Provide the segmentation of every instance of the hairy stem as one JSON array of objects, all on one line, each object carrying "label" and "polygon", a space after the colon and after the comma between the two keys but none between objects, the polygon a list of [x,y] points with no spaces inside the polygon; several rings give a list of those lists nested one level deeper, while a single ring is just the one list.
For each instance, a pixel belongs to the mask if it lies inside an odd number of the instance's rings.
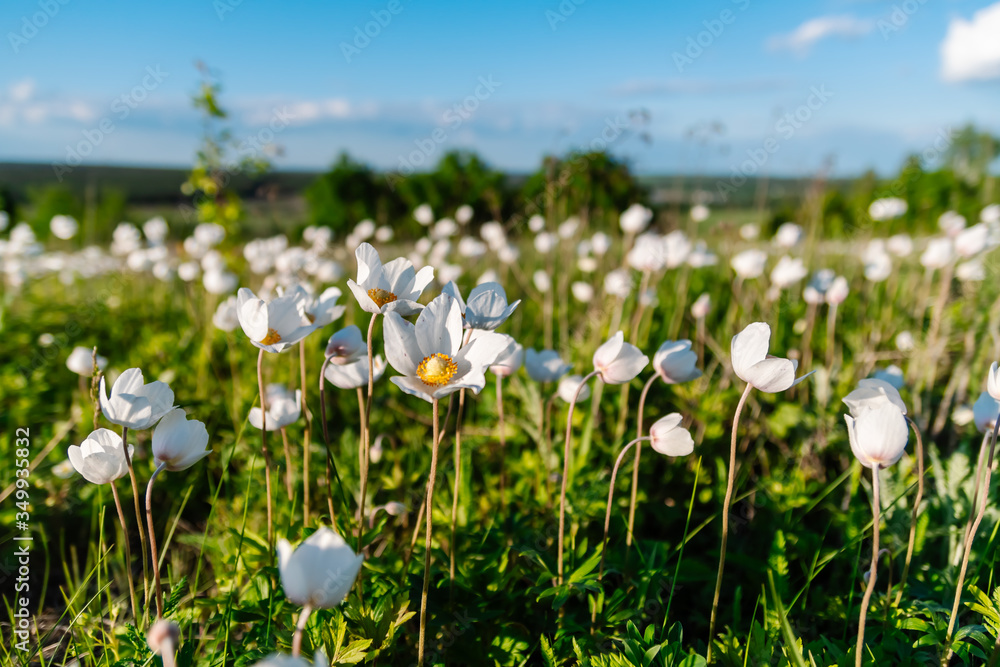
[{"label": "hairy stem", "polygon": [[924,457],[921,433],[916,423],[907,416],[907,421],[915,434],[917,463],[918,485],[917,492],[914,502],[911,519],[907,550],[904,562],[904,566],[895,603],[897,607],[900,603],[905,589],[915,544],[915,534],[920,511],[920,505],[922,501],[924,490]]},{"label": "hairy stem", "polygon": [[565,507],[570,465],[572,422],[574,407],[583,388],[589,380],[597,375],[599,371],[595,370],[583,378],[579,384],[568,407],[566,434],[564,446],[563,471],[561,482],[557,558],[558,585],[562,585],[564,568],[563,559],[565,523]]},{"label": "hairy stem", "polygon": [[432,501],[437,471],[439,437],[439,399],[433,399],[433,428],[431,466],[427,486],[425,503],[426,507],[426,520],[424,566],[423,581],[421,597],[418,645],[418,665],[423,665],[425,652],[425,641],[427,617],[427,600],[429,589],[432,537],[433,505]]},{"label": "hairy stem", "polygon": [[873,534],[872,557],[866,589],[861,603],[855,661],[856,667],[861,667],[863,658],[865,627],[867,613],[871,597],[875,588],[879,549],[880,500],[879,487],[879,467],[872,468],[873,508]]},{"label": "hairy stem", "polygon": [[644,433],[643,415],[646,398],[651,387],[658,375],[654,373],[646,382],[640,395],[637,416],[636,446],[634,458],[630,500],[626,538],[626,546],[630,549],[632,542],[639,477],[639,468],[642,446],[641,439]]},{"label": "hairy stem", "polygon": [[139,626],[139,618],[140,618],[136,595],[132,570],[132,559],[131,555],[129,535],[119,494],[114,481],[111,481],[111,488],[123,535],[123,543],[125,554],[126,570],[133,616]]},{"label": "hairy stem", "polygon": [[150,548],[152,566],[154,577],[154,588],[157,611],[157,621],[163,617],[163,603],[161,583],[160,570],[158,559],[158,553],[152,514],[152,501],[151,496],[153,485],[155,480],[162,471],[166,469],[166,463],[161,463],[154,471],[151,476],[147,486],[145,502],[146,506],[146,517],[149,534]]}]

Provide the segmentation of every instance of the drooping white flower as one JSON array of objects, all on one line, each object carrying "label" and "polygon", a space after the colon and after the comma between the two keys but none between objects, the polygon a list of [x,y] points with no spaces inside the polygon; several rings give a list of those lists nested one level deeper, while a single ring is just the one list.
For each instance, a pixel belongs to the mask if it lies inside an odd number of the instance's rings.
[{"label": "drooping white flower", "polygon": [[[91,483],[98,484],[110,483],[128,474],[128,466],[124,454],[121,437],[116,433],[108,429],[101,428],[92,432],[79,446],[71,445],[68,449],[68,457],[72,467]],[[129,457],[132,457],[134,450],[133,445],[128,445]]]},{"label": "drooping white flower", "polygon": [[506,293],[502,286],[496,282],[487,282],[479,284],[471,290],[467,303],[463,301],[457,288],[453,282],[445,286],[444,291],[455,298],[464,317],[464,327],[477,330],[492,331],[502,325],[520,304],[520,299],[508,305]]},{"label": "drooping white flower", "polygon": [[691,350],[691,340],[681,340],[679,341],[667,341],[662,344],[654,355],[653,362],[653,369],[666,384],[676,384],[688,382],[701,377],[702,371],[696,368],[697,354]]},{"label": "drooping white flower", "polygon": [[101,377],[99,398],[102,414],[112,423],[134,430],[143,430],[152,426],[173,409],[174,394],[167,384],[158,380],[144,385],[141,369],[132,368],[123,372],[116,380],[108,397],[105,378]]},{"label": "drooping white flower", "polygon": [[406,393],[422,398],[430,402],[464,388],[478,394],[485,384],[485,371],[505,348],[506,342],[502,335],[491,332],[484,332],[466,345],[462,345],[463,333],[461,312],[458,302],[448,294],[440,294],[420,314],[415,325],[394,312],[388,313],[385,319],[385,352],[389,363],[401,376],[392,377],[391,381]]},{"label": "drooping white flower", "polygon": [[691,306],[691,315],[696,319],[702,319],[706,317],[710,311],[711,307],[711,296],[707,293],[702,293]]},{"label": "drooping white flower", "polygon": [[213,323],[216,328],[228,332],[234,331],[239,324],[237,296],[233,295],[220,302],[213,316]]},{"label": "drooping white flower", "polygon": [[623,331],[619,331],[596,350],[593,356],[594,367],[603,381],[608,384],[623,384],[629,382],[637,376],[649,362],[649,358],[640,351],[637,347],[624,341]]},{"label": "drooping white flower", "polygon": [[994,360],[989,370],[987,380],[987,392],[995,399],[1000,400],[1000,364]]},{"label": "drooping white flower", "polygon": [[564,362],[555,350],[545,350],[537,351],[533,349],[526,349],[525,367],[529,377],[538,382],[554,382],[570,371],[571,365]]},{"label": "drooping white flower", "polygon": [[331,359],[331,364],[338,365],[344,365],[352,363],[362,356],[367,356],[367,345],[359,328],[355,325],[351,325],[333,334],[329,339],[325,351],[325,356]]},{"label": "drooping white flower", "polygon": [[731,358],[734,371],[738,377],[759,390],[769,393],[781,392],[799,383],[815,371],[812,371],[796,379],[797,360],[792,360],[770,356],[768,350],[771,331],[766,323],[757,322],[749,325],[740,333],[733,337],[731,345]]},{"label": "drooping white flower", "polygon": [[[92,349],[87,347],[77,346],[72,351],[68,357],[66,363],[68,369],[77,374],[84,377],[90,377],[93,373],[93,356]],[[103,370],[107,364],[107,360],[104,356],[97,355],[97,366],[99,370]]]},{"label": "drooping white flower", "polygon": [[774,237],[774,242],[780,247],[788,249],[798,245],[802,238],[803,234],[803,230],[798,224],[791,222],[785,222],[778,228]]},{"label": "drooping white flower", "polygon": [[525,353],[524,348],[512,337],[505,334],[501,334],[505,336],[506,346],[494,362],[489,368],[494,375],[501,377],[508,377],[516,372],[523,365]]},{"label": "drooping white flower", "polygon": [[856,389],[844,397],[843,401],[848,407],[852,415],[856,418],[868,411],[878,408],[888,403],[896,407],[905,416],[907,412],[906,407],[896,387],[888,381],[876,378],[860,380]]},{"label": "drooping white flower", "polygon": [[872,469],[885,468],[897,462],[903,455],[908,439],[908,430],[904,415],[894,403],[886,401],[878,407],[866,410],[856,417],[847,414],[843,415],[847,425],[850,443],[853,453],[864,466]]},{"label": "drooping white flower", "polygon": [[[332,363],[327,366],[324,377],[336,387],[346,390],[367,386],[369,375],[369,362],[367,352],[350,362],[340,365]],[[372,361],[374,383],[378,382],[384,374],[386,367],[386,363],[381,355],[376,354]]]},{"label": "drooping white flower", "polygon": [[978,429],[984,433],[988,433],[994,430],[997,418],[1000,416],[1000,401],[992,396],[987,392],[982,392],[973,406],[973,419]]},{"label": "drooping white flower", "polygon": [[837,276],[830,285],[825,294],[825,300],[828,305],[838,305],[844,302],[849,294],[849,286],[845,276]]},{"label": "drooping white flower", "polygon": [[[573,401],[576,395],[576,402],[579,403],[587,400],[591,394],[591,390],[589,386],[585,384],[581,386],[583,380],[583,376],[578,374],[564,376],[560,379],[557,386],[557,394],[564,402],[569,403]],[[578,389],[580,393],[577,395]]]},{"label": "drooping white flower", "polygon": [[164,416],[153,432],[152,443],[153,460],[156,465],[165,465],[166,470],[179,471],[190,467],[212,452],[207,449],[208,434],[204,423],[196,420],[187,420],[185,411],[181,408],[175,408]]},{"label": "drooping white flower", "polygon": [[654,450],[661,454],[673,457],[685,456],[691,454],[694,449],[694,441],[689,431],[681,425],[682,417],[679,413],[673,413],[660,418],[650,426],[649,434],[651,439],[651,445]]},{"label": "drooping white flower", "polygon": [[[266,431],[276,431],[295,422],[299,419],[301,411],[301,390],[297,389],[293,392],[281,384],[269,384],[265,389],[267,406],[266,419]],[[262,428],[262,415],[260,407],[251,407],[248,418],[251,425],[258,430]]]},{"label": "drooping white flower", "polygon": [[336,607],[346,598],[356,579],[363,561],[363,556],[355,554],[340,535],[323,526],[295,549],[284,539],[279,540],[277,547],[279,558],[279,570],[283,589],[287,598],[292,602],[303,607],[307,606],[315,609]]},{"label": "drooping white flower", "polygon": [[78,222],[73,217],[66,215],[54,215],[50,222],[50,230],[54,236],[62,240],[70,240],[76,235],[79,228]]},{"label": "drooping white flower", "polygon": [[802,280],[809,273],[801,258],[792,258],[788,256],[782,256],[772,271],[770,276],[772,284],[781,289],[786,288]]},{"label": "drooping white flower", "polygon": [[412,315],[420,311],[422,307],[417,301],[423,291],[434,278],[434,269],[427,265],[415,273],[412,263],[407,258],[397,258],[383,266],[378,253],[370,244],[362,243],[355,252],[358,264],[357,281],[348,280],[348,285],[362,309],[373,314],[396,312],[403,316]]}]

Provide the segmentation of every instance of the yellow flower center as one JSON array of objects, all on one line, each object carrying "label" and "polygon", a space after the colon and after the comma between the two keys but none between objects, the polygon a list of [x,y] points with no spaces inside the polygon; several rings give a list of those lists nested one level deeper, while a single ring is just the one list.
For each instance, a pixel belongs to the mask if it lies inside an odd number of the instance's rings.
[{"label": "yellow flower center", "polygon": [[442,353],[436,353],[423,359],[418,366],[416,373],[423,383],[429,386],[441,386],[445,384],[453,377],[457,370],[457,363],[449,356]]},{"label": "yellow flower center", "polygon": [[397,296],[392,292],[378,288],[372,288],[367,291],[368,295],[376,304],[380,308],[386,304],[397,300]]},{"label": "yellow flower center", "polygon": [[274,328],[269,328],[265,337],[259,342],[264,345],[272,345],[276,343],[281,341],[281,337]]}]

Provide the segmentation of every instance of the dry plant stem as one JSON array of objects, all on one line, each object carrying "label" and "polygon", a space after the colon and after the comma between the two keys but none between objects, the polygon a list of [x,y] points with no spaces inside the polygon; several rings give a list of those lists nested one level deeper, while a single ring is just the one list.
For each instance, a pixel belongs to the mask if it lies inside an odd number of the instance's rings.
[{"label": "dry plant stem", "polygon": [[283,444],[283,449],[286,461],[285,479],[286,489],[286,493],[290,503],[293,498],[293,486],[292,457],[290,445],[286,429],[281,427],[280,432]]},{"label": "dry plant stem", "polygon": [[740,414],[754,385],[747,383],[736,409],[733,422],[729,463],[728,468],[727,487],[722,510],[722,538],[716,582],[710,618],[710,626],[706,661],[711,665],[712,649],[712,642],[714,638],[717,618],[717,613],[725,562],[728,538],[729,518],[729,512],[734,488],[736,460],[737,436]]},{"label": "dry plant stem", "polygon": [[122,427],[122,439],[124,455],[128,468],[133,494],[135,513],[139,535],[142,555],[143,573],[144,605],[147,612],[149,604],[149,580],[147,560],[148,552],[139,490],[132,462],[128,452],[128,445],[127,441],[128,427]]},{"label": "dry plant stem", "polygon": [[459,404],[456,421],[455,432],[454,459],[454,473],[453,496],[450,529],[449,579],[453,582],[455,574],[456,558],[456,534],[458,507],[461,477],[461,437],[465,398],[465,389],[460,389],[459,394]]},{"label": "dry plant stem", "polygon": [[[991,438],[991,434],[988,430],[984,435],[977,459],[977,464],[976,468],[972,498],[970,508],[977,507],[979,495],[981,491],[982,477],[982,472],[986,453]],[[965,528],[963,539],[967,541],[975,516],[971,510]]]},{"label": "dry plant stem", "polygon": [[331,524],[336,527],[335,515],[333,501],[332,478],[333,472],[332,455],[330,451],[329,435],[326,417],[325,381],[325,371],[333,356],[330,356],[325,358],[320,371],[319,384],[320,416],[324,441],[324,445],[326,450],[326,473],[328,497],[328,509],[330,516]]},{"label": "dry plant stem", "polygon": [[942,665],[947,665],[953,653],[953,649],[951,645],[966,574],[972,546],[976,533],[984,515],[989,494],[989,488],[997,437],[1000,430],[1000,415],[998,415],[994,427],[989,450],[986,462],[982,488],[979,499],[979,507],[974,521],[966,536],[962,562],[960,570],[946,637],[945,644],[948,648]]},{"label": "dry plant stem", "polygon": [[367,335],[367,347],[369,368],[367,392],[367,399],[365,405],[364,421],[362,425],[362,452],[361,459],[363,463],[361,474],[361,480],[359,504],[358,543],[358,554],[362,551],[362,546],[365,503],[367,491],[368,477],[368,465],[370,446],[370,434],[367,424],[369,424],[373,400],[374,374],[373,351],[373,332],[377,317],[376,313],[371,315]]},{"label": "dry plant stem", "polygon": [[305,419],[306,425],[303,442],[303,525],[308,525],[310,512],[310,485],[311,481],[310,468],[310,460],[312,415],[308,408],[305,339],[299,342],[301,399],[301,409]]},{"label": "dry plant stem", "polygon": [[640,395],[637,417],[636,447],[634,459],[626,540],[627,549],[631,547],[633,536],[633,532],[639,475],[639,467],[642,444],[641,439],[644,433],[643,417],[645,400],[651,387],[658,375],[654,373],[646,382]]},{"label": "dry plant stem", "polygon": [[506,482],[505,463],[506,449],[505,418],[503,405],[502,382],[502,376],[496,375],[496,389],[497,403],[500,456],[499,484],[500,502],[501,512],[505,509],[506,502],[505,497]]},{"label": "dry plant stem", "polygon": [[[367,479],[368,457],[368,451],[365,446],[367,429],[366,415],[366,402],[362,387],[356,388],[359,413],[359,423],[360,437],[358,454],[359,464],[359,470],[365,484]],[[358,536],[358,553],[362,552],[362,533],[364,521],[364,515],[359,513]],[[364,508],[364,500],[359,500],[359,512],[363,512]],[[366,494],[368,489],[364,488],[361,493],[363,498]]]},{"label": "dry plant stem", "polygon": [[431,467],[429,475],[425,502],[426,510],[424,569],[420,608],[418,647],[418,665],[423,665],[425,652],[425,640],[427,616],[427,600],[429,589],[429,582],[432,540],[433,506],[432,500],[436,478],[439,440],[439,399],[433,399],[433,426]]},{"label": "dry plant stem", "polygon": [[873,499],[872,503],[873,513],[873,534],[872,557],[867,585],[861,604],[860,612],[855,661],[856,667],[861,667],[863,658],[865,627],[867,613],[871,597],[875,588],[879,549],[880,500],[879,485],[879,469],[876,465],[872,470],[872,479]]},{"label": "dry plant stem", "polygon": [[119,494],[114,481],[112,481],[111,488],[123,535],[123,544],[125,553],[126,567],[126,571],[132,608],[133,618],[136,620],[137,626],[142,626],[139,622],[139,607],[138,607],[132,571],[132,560],[129,539],[129,535]]},{"label": "dry plant stem", "polygon": [[803,357],[802,364],[802,368],[811,368],[813,351],[812,344],[813,332],[816,318],[817,308],[817,304],[811,303],[807,305],[806,327],[802,337],[802,353]]},{"label": "dry plant stem", "polygon": [[[426,494],[422,499],[418,510],[416,514],[417,520],[416,520],[410,544],[410,553],[414,549],[422,528],[426,505]],[[447,430],[439,427],[439,436],[437,441],[438,446],[443,440]],[[447,412],[443,424],[446,426],[448,422],[448,415]],[[405,557],[408,561],[409,555],[409,551]],[[450,413],[450,404],[449,411]]]},{"label": "dry plant stem", "polygon": [[837,310],[838,308],[837,304],[831,304],[828,309],[827,318],[827,332],[826,355],[826,365],[828,369],[832,368],[834,360],[835,348],[835,334]]},{"label": "dry plant stem", "polygon": [[258,353],[257,374],[261,414],[261,443],[265,466],[265,490],[267,498],[267,537],[269,550],[273,552],[273,507],[271,481],[271,474],[272,464],[266,440],[267,429],[266,400],[262,369],[264,350],[262,349]]},{"label": "dry plant stem", "polygon": [[295,631],[293,635],[292,648],[292,657],[299,657],[301,653],[302,636],[309,617],[311,615],[312,609],[308,604],[302,608],[298,617]]},{"label": "dry plant stem", "polygon": [[643,441],[649,440],[649,437],[639,436],[627,444],[620,453],[613,468],[610,483],[604,526],[604,535],[602,543],[602,551],[598,577],[598,581],[602,580],[603,576],[604,567],[610,523],[611,513],[615,484],[618,472],[625,455],[633,445],[639,447]]},{"label": "dry plant stem", "polygon": [[915,533],[924,491],[924,456],[922,438],[919,428],[913,420],[907,417],[907,421],[915,434],[918,475],[918,485],[913,507],[906,555],[904,562],[904,566],[895,603],[897,607],[900,603],[905,589],[915,544]]},{"label": "dry plant stem", "polygon": [[573,399],[569,404],[567,416],[567,424],[564,448],[563,465],[563,471],[561,483],[557,556],[557,564],[558,584],[562,586],[564,567],[563,562],[565,515],[565,506],[570,466],[570,452],[572,429],[572,420],[574,408],[582,389],[590,379],[596,376],[599,372],[595,370],[584,377],[578,386],[574,394]]},{"label": "dry plant stem", "polygon": [[160,570],[158,560],[158,554],[152,512],[152,501],[151,496],[153,485],[155,480],[162,471],[166,469],[166,463],[161,463],[154,471],[151,476],[147,486],[145,502],[146,506],[146,517],[149,534],[152,567],[154,575],[154,590],[156,602],[158,620],[163,617],[163,602],[161,584]]}]

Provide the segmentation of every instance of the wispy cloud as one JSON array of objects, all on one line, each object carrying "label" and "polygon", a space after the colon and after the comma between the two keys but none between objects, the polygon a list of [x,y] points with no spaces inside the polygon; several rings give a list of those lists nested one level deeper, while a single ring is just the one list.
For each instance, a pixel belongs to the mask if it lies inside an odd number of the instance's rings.
[{"label": "wispy cloud", "polygon": [[6,91],[0,91],[0,126],[8,127],[22,124],[39,125],[54,120],[71,120],[85,123],[93,121],[97,114],[93,106],[81,99],[45,96],[40,96],[37,92],[34,80],[29,78],[18,81],[10,85]]},{"label": "wispy cloud", "polygon": [[671,78],[658,80],[635,80],[627,81],[612,89],[614,94],[623,97],[650,95],[702,95],[725,94],[748,94],[786,89],[792,84],[789,80],[777,78],[764,78],[741,80],[724,80]]},{"label": "wispy cloud", "polygon": [[767,45],[770,50],[777,51],[790,51],[801,56],[807,54],[816,43],[829,37],[838,37],[850,39],[863,36],[871,32],[876,25],[873,21],[859,18],[849,15],[815,17],[803,23],[789,33],[785,34],[772,36],[768,41]]},{"label": "wispy cloud", "polygon": [[1000,79],[1000,1],[974,13],[972,19],[953,18],[949,24],[945,38],[940,48],[942,63],[942,77],[945,81],[954,82]]}]

